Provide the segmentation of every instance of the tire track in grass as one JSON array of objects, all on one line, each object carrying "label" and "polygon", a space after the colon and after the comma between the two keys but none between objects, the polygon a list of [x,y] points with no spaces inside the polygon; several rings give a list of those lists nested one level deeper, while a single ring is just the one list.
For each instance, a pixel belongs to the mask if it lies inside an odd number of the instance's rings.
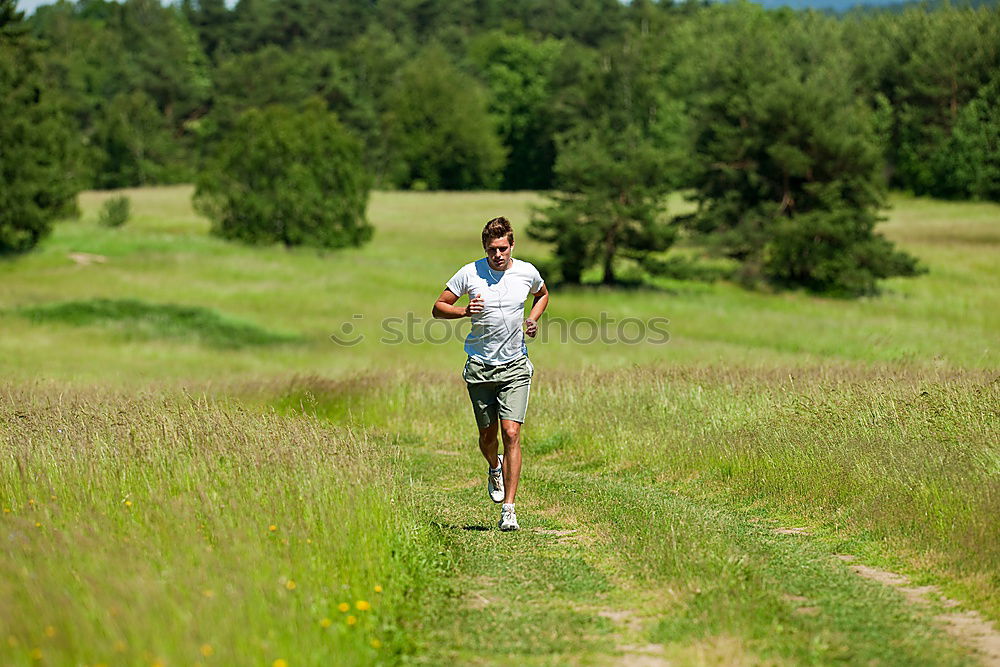
[{"label": "tire track in grass", "polygon": [[910,603],[918,605],[929,605],[933,608],[941,607],[934,618],[950,634],[963,644],[974,648],[981,663],[988,667],[1000,667],[1000,634],[994,625],[975,610],[955,610],[963,603],[943,595],[938,587],[933,585],[913,586],[908,578],[904,575],[862,564],[855,564],[856,557],[849,554],[837,554],[838,558],[849,564],[849,568],[859,576],[875,581],[898,590]]},{"label": "tire track in grass", "polygon": [[661,591],[665,596],[650,595],[642,615],[655,619],[647,629],[650,642],[664,644],[666,659],[682,662],[779,662],[822,664],[834,662],[893,664],[961,664],[969,662],[966,651],[951,642],[926,614],[914,609],[892,591],[857,578],[837,558],[806,540],[780,535],[702,500],[686,498],[640,474],[594,474],[568,471],[562,466],[545,466],[535,483],[559,495],[567,486],[575,491],[577,511],[601,533],[601,554],[619,565],[618,586],[636,591]]},{"label": "tire track in grass", "polygon": [[683,497],[646,476],[575,471],[555,454],[527,461],[517,504],[522,530],[512,534],[497,530],[498,509],[485,497],[485,473],[476,454],[453,456],[418,448],[410,458],[414,490],[441,551],[452,559],[454,576],[446,593],[430,601],[415,662],[495,664],[817,664],[950,665],[973,664],[966,650],[950,641],[923,610],[915,609],[893,591],[856,577],[843,563],[808,540],[773,534],[769,529],[701,500]]},{"label": "tire track in grass", "polygon": [[[501,533],[496,525],[500,509],[486,498],[484,468],[477,477],[467,456],[455,457],[424,451],[412,454],[413,489],[440,550],[450,556],[454,577],[443,594],[430,601],[421,625],[423,636],[413,661],[430,664],[492,664],[507,663],[533,665],[590,664],[614,652],[614,622],[579,607],[579,600],[606,597],[613,586],[604,574],[588,561],[584,544],[553,521],[537,515],[520,518],[522,529],[515,533]],[[466,483],[475,476],[480,484]]]}]

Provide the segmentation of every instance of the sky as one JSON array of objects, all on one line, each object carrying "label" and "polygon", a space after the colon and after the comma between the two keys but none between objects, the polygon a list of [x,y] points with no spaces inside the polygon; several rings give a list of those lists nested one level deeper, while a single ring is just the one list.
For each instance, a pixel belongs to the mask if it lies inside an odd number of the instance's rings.
[{"label": "sky", "polygon": [[17,4],[18,8],[28,13],[32,13],[38,6],[45,4],[52,4],[47,0],[21,0]]}]

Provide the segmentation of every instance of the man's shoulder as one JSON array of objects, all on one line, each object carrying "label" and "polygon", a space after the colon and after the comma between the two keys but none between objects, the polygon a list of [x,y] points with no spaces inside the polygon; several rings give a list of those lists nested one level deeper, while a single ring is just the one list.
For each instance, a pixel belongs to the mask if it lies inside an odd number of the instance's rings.
[{"label": "man's shoulder", "polygon": [[481,261],[486,261],[483,259],[469,262],[460,267],[456,273],[456,275],[463,274],[475,274],[477,271],[477,264]]},{"label": "man's shoulder", "polygon": [[538,274],[540,275],[538,270],[532,263],[525,260],[516,259],[514,266],[519,273],[534,275]]},{"label": "man's shoulder", "polygon": [[465,291],[469,285],[474,283],[479,275],[484,272],[477,267],[478,262],[483,260],[477,260],[468,263],[459,268],[450,280],[446,283],[446,287],[460,296],[460,292]]}]

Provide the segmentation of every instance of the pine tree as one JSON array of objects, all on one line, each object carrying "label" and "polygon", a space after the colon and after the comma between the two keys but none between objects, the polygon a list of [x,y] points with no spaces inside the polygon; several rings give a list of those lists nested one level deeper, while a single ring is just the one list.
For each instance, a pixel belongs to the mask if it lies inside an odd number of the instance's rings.
[{"label": "pine tree", "polygon": [[886,193],[872,112],[855,97],[846,55],[839,46],[834,21],[817,15],[769,14],[760,8],[743,3],[710,8],[697,16],[680,48],[685,49],[689,73],[686,98],[692,100],[691,116],[695,135],[695,168],[687,178],[699,210],[682,221],[720,254],[741,262],[740,278],[747,284],[769,283],[779,287],[804,287],[813,291],[849,296],[873,293],[878,279],[917,274],[916,259],[900,251],[874,231]]},{"label": "pine tree", "polygon": [[50,232],[53,219],[74,211],[77,183],[75,172],[77,147],[67,119],[49,100],[49,95],[43,88],[37,61],[39,46],[27,33],[22,12],[16,11],[16,0],[0,0],[0,254],[20,253],[31,249]]},{"label": "pine tree", "polygon": [[553,244],[563,282],[580,284],[583,272],[591,266],[600,266],[604,285],[618,282],[617,264],[621,258],[631,258],[651,270],[650,254],[668,249],[674,241],[675,228],[665,217],[665,197],[676,187],[679,158],[677,152],[683,124],[679,107],[665,97],[653,39],[634,33],[620,43],[576,60],[575,84],[566,88],[561,102],[571,127],[559,137],[555,168],[557,189],[550,197],[553,203],[539,211],[528,230],[530,236]]}]

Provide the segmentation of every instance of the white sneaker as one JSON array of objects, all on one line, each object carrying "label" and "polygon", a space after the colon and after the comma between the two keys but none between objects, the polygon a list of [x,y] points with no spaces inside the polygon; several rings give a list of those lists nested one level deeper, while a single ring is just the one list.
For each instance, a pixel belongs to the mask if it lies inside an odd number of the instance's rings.
[{"label": "white sneaker", "polygon": [[503,504],[502,506],[501,517],[498,525],[501,531],[515,531],[519,529],[519,525],[515,513],[514,504]]},{"label": "white sneaker", "polygon": [[502,464],[503,456],[498,454],[498,468],[495,472],[491,469],[488,470],[488,493],[492,501],[496,503],[501,503],[504,499],[505,494],[502,470]]}]

